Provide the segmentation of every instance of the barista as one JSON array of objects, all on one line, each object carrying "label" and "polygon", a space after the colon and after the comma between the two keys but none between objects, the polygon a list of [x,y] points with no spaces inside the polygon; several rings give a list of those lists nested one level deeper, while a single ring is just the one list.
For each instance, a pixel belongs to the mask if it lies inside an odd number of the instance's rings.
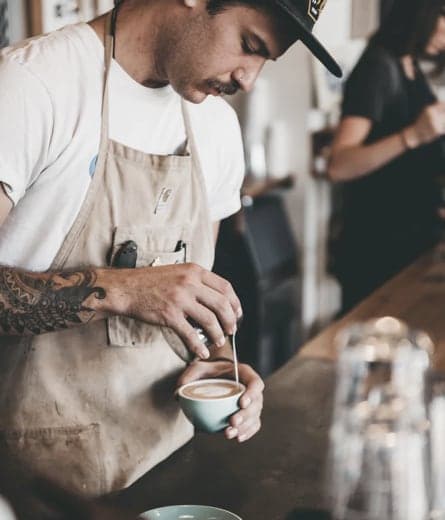
[{"label": "barista", "polygon": [[[232,361],[224,359],[208,363],[209,353],[192,324],[202,328],[215,346],[222,348],[242,313],[241,304],[229,283],[211,272],[218,222],[239,209],[244,164],[239,126],[231,108],[219,97],[251,89],[266,60],[279,58],[298,36],[334,73],[340,74],[337,64],[310,33],[323,4],[296,0],[257,1],[201,0],[125,0],[111,13],[88,24],[77,24],[4,50],[0,66],[0,182],[0,333],[0,457],[12,457],[12,465],[2,464],[2,472],[22,468],[51,476],[61,485],[93,496],[127,486],[190,439],[193,433],[173,396],[179,375],[185,381],[233,373]],[[232,416],[225,437],[244,443],[260,429],[263,383],[252,367],[241,365],[240,378],[247,388],[240,401],[241,410]],[[228,356],[216,347],[215,358]]]}]

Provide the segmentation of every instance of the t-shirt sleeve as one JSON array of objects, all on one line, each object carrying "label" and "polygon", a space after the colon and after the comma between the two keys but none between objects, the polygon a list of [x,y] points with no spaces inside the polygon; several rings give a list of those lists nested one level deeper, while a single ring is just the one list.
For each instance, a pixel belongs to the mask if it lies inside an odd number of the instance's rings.
[{"label": "t-shirt sleeve", "polygon": [[227,107],[221,121],[220,130],[218,134],[218,154],[217,158],[218,174],[217,178],[210,188],[209,198],[210,214],[212,222],[219,221],[237,212],[241,207],[240,192],[245,172],[245,165],[244,154],[241,131],[238,119],[234,110]]},{"label": "t-shirt sleeve", "polygon": [[52,105],[48,92],[42,82],[21,64],[9,59],[0,60],[0,112],[1,116],[0,129],[0,179],[13,203],[16,204],[23,196],[27,189],[37,178],[46,167],[52,128]]},{"label": "t-shirt sleeve", "polygon": [[382,120],[385,108],[396,92],[398,71],[396,69],[396,65],[392,59],[382,51],[366,53],[360,60],[354,69],[346,82],[344,92],[342,110],[342,116],[359,116],[364,117],[378,123]]}]

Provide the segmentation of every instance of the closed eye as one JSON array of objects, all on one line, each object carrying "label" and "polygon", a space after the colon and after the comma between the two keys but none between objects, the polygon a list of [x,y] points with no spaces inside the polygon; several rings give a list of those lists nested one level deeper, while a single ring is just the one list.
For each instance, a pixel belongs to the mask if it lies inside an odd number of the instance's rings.
[{"label": "closed eye", "polygon": [[253,47],[248,40],[244,37],[242,39],[242,49],[245,54],[252,55],[257,53],[258,51],[255,49]]},{"label": "closed eye", "polygon": [[[260,56],[265,59],[272,59],[270,52],[265,43],[260,37],[254,35],[250,37],[242,37],[242,49],[245,54],[252,55],[256,55]],[[252,40],[256,42],[252,44]]]}]

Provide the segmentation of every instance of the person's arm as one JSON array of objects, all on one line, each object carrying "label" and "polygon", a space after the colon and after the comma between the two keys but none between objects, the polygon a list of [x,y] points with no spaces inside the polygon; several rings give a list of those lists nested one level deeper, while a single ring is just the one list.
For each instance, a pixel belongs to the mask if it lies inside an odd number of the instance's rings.
[{"label": "person's arm", "polygon": [[[222,346],[226,343],[224,336],[232,333],[242,312],[240,302],[229,282],[195,264],[174,265],[128,269],[86,268],[77,270],[37,273],[6,266],[0,267],[0,335],[35,335],[69,328],[114,315],[124,315],[150,323],[168,326],[177,332],[191,351],[203,357],[208,357],[208,351],[202,344],[187,317],[200,324],[215,344]],[[0,191],[0,226],[11,208],[11,203],[5,192]]]},{"label": "person's arm", "polygon": [[8,267],[0,267],[0,334],[13,335],[34,335],[69,328],[114,315],[123,315],[147,322],[171,327],[183,340],[191,351],[203,357],[208,357],[208,350],[204,347],[187,318],[191,318],[203,327],[213,343],[223,347],[225,341],[224,334],[231,334],[236,324],[237,316],[241,314],[241,305],[230,284],[218,276],[194,264],[184,264],[132,269],[106,269],[89,267],[81,270],[41,273],[30,272]]},{"label": "person's arm", "polygon": [[435,103],[425,108],[414,123],[389,136],[370,144],[364,144],[372,126],[372,121],[364,117],[348,116],[341,120],[334,139],[328,166],[328,175],[334,181],[348,181],[368,174],[381,167],[407,151],[431,142],[445,133],[445,103]]}]

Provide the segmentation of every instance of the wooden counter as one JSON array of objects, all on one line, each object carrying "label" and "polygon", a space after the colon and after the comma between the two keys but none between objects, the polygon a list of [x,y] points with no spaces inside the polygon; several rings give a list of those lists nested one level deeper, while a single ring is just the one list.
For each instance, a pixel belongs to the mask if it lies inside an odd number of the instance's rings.
[{"label": "wooden counter", "polygon": [[335,360],[335,351],[333,340],[338,330],[355,321],[361,321],[374,317],[390,315],[405,321],[412,327],[422,329],[429,333],[436,347],[434,362],[435,369],[445,370],[445,244],[441,244],[435,250],[428,253],[372,294],[342,319],[330,326],[301,349],[300,355],[305,357]]},{"label": "wooden counter", "polygon": [[429,332],[437,346],[435,361],[436,367],[445,368],[445,247],[441,246],[423,257],[372,295],[342,320],[332,325],[305,346],[300,353],[267,380],[262,430],[255,438],[242,445],[227,441],[220,435],[197,435],[191,442],[154,469],[129,489],[112,498],[111,502],[129,507],[138,512],[157,506],[185,503],[210,504],[234,511],[245,520],[273,520],[323,518],[312,511],[323,509],[323,482],[335,373],[333,339],[338,329],[353,321],[384,315],[393,315]]}]

